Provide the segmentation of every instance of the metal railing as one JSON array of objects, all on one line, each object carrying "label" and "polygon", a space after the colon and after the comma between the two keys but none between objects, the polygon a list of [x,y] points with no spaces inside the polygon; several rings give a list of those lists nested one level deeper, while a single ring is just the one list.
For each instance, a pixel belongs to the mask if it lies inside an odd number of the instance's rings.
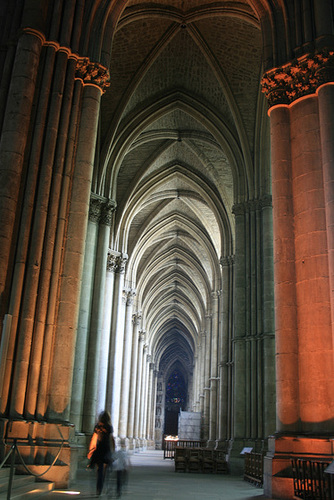
[{"label": "metal railing", "polygon": [[[58,431],[60,434],[62,440],[59,451],[52,462],[44,472],[37,474],[31,471],[27,465],[26,465],[18,447],[17,438],[14,438],[9,450],[3,461],[0,464],[0,469],[4,467],[9,458],[11,458],[10,464],[10,468],[9,481],[7,491],[7,500],[10,500],[11,496],[14,475],[15,473],[16,453],[23,467],[28,474],[34,476],[35,478],[39,478],[43,476],[54,466],[58,459],[60,455],[64,445],[65,441],[58,426],[57,427]],[[5,446],[9,444],[4,442]]]}]

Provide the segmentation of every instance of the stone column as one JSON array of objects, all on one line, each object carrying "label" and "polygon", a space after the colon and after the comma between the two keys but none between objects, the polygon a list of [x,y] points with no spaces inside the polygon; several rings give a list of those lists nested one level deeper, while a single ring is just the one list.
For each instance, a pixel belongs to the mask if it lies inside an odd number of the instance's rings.
[{"label": "stone column", "polygon": [[5,304],[4,295],[8,298],[5,288],[10,257],[12,250],[15,222],[25,151],[30,123],[41,50],[44,40],[42,34],[26,28],[19,36],[11,77],[11,82],[6,100],[6,106],[2,130],[0,148],[0,213],[2,222],[0,226],[0,244],[1,248],[0,261],[0,295],[2,299],[0,314],[0,324],[2,325]]},{"label": "stone column", "polygon": [[209,422],[209,446],[214,447],[217,435],[217,431],[216,427],[217,423],[217,391],[218,369],[218,323],[219,305],[218,298],[220,294],[220,291],[211,293],[211,307],[212,311],[211,332],[211,352],[210,375],[210,399]]},{"label": "stone column", "polygon": [[222,311],[221,315],[222,319],[222,335],[219,350],[219,362],[218,366],[220,382],[219,387],[219,391],[218,424],[218,441],[217,445],[219,446],[219,442],[225,442],[228,436],[228,416],[231,409],[229,405],[229,400],[228,396],[229,392],[228,362],[231,339],[230,320],[231,304],[230,302],[232,285],[230,265],[231,267],[231,258],[227,257],[221,259],[222,271]]},{"label": "stone column", "polygon": [[144,350],[145,332],[140,330],[138,341],[138,353],[137,376],[137,381],[135,391],[135,409],[134,416],[135,414],[134,421],[134,437],[136,441],[136,447],[140,448],[140,411],[142,400],[142,380],[143,364]]},{"label": "stone column", "polygon": [[69,420],[71,391],[72,383],[79,299],[87,225],[91,182],[94,160],[94,155],[101,94],[101,89],[95,85],[85,85],[83,95],[81,121],[79,130],[76,165],[74,172],[68,220],[67,235],[65,246],[62,276],[59,294],[59,304],[52,367],[50,381],[50,390],[48,414],[49,419]]},{"label": "stone column", "polygon": [[132,319],[133,303],[135,294],[134,290],[124,290],[124,294],[126,303],[125,320],[125,326],[123,354],[122,377],[121,384],[120,405],[119,428],[118,434],[121,439],[127,437],[128,414],[129,404],[130,377],[131,369],[132,332]]},{"label": "stone column", "polygon": [[333,337],[330,304],[330,279],[329,250],[327,236],[328,221],[326,208],[326,166],[332,146],[327,150],[329,133],[322,129],[330,110],[320,117],[324,104],[318,96],[316,90],[332,72],[334,55],[325,50],[299,59],[267,73],[262,80],[271,107],[269,111],[272,135],[273,204],[276,334],[277,412],[277,429],[279,433],[269,441],[269,453],[265,461],[265,495],[290,499],[293,494],[293,487],[284,474],[292,456],[312,456],[316,445],[318,457],[332,457],[333,405]]},{"label": "stone column", "polygon": [[245,208],[243,204],[238,204],[233,207],[233,211],[235,215],[235,260],[234,267],[235,271],[234,278],[234,316],[233,320],[234,324],[233,347],[234,371],[234,386],[233,417],[234,437],[238,439],[243,439],[246,435],[246,420],[249,421],[250,415],[245,415],[246,391],[246,360],[247,356],[246,349],[246,323],[247,314],[246,311],[246,286],[247,274],[246,264],[247,258],[246,254],[245,233]]},{"label": "stone column", "polygon": [[55,240],[49,292],[45,323],[45,330],[43,342],[43,350],[41,360],[39,384],[38,391],[36,417],[40,419],[45,417],[48,404],[48,393],[50,373],[50,368],[52,363],[54,332],[58,307],[58,294],[63,262],[63,249],[64,241],[67,229],[68,209],[68,204],[72,180],[78,130],[81,113],[81,108],[83,88],[81,80],[75,80],[71,114],[68,134],[66,138],[66,154],[65,158],[64,175],[62,181],[62,188],[58,214],[57,227]]},{"label": "stone column", "polygon": [[206,319],[205,342],[205,373],[204,396],[204,403],[203,426],[203,439],[207,441],[209,438],[210,412],[210,377],[211,355],[211,315],[207,314],[205,318]]},{"label": "stone column", "polygon": [[76,425],[76,429],[82,430],[82,420],[84,405],[84,397],[86,374],[87,355],[89,334],[89,329],[93,289],[95,263],[98,228],[98,224],[101,214],[101,201],[91,197],[87,233],[84,262],[81,290],[77,337],[75,351],[75,358],[73,376],[71,406],[71,421]]},{"label": "stone column", "polygon": [[110,346],[107,397],[106,407],[111,411],[112,421],[115,436],[118,436],[119,426],[119,415],[121,391],[122,366],[123,362],[124,327],[125,321],[125,312],[126,300],[123,294],[124,284],[124,280],[125,264],[127,260],[127,256],[123,255],[117,255],[117,271],[115,277],[114,299],[112,315],[111,339]]},{"label": "stone column", "polygon": [[135,437],[134,431],[135,415],[135,408],[136,396],[139,397],[136,393],[137,385],[137,377],[138,355],[138,344],[139,334],[138,330],[140,323],[141,317],[141,313],[137,313],[133,315],[132,321],[133,325],[132,347],[131,362],[130,385],[129,399],[128,418],[127,436],[128,436],[130,441],[129,444],[131,450],[135,448],[134,436]]},{"label": "stone column", "polygon": [[100,383],[99,376],[100,357],[102,333],[104,297],[105,293],[106,270],[110,232],[113,211],[115,210],[115,203],[110,201],[100,200],[102,201],[97,244],[93,292],[91,316],[88,348],[87,357],[87,372],[85,390],[83,421],[83,432],[90,432],[96,422],[97,412],[97,407],[98,387]]},{"label": "stone column", "polygon": [[146,434],[145,436],[146,427],[145,429],[147,406],[147,384],[148,364],[148,360],[150,360],[150,356],[148,353],[148,346],[146,345],[144,346],[143,357],[142,372],[141,395],[140,418],[139,430],[140,436],[141,447],[145,449],[146,447]]},{"label": "stone column", "polygon": [[276,394],[275,371],[275,325],[274,302],[274,276],[273,253],[273,232],[272,209],[272,202],[271,197],[267,196],[262,198],[261,202],[262,212],[262,242],[263,256],[262,260],[263,286],[263,326],[261,339],[263,366],[263,374],[259,384],[263,391],[263,421],[262,428],[258,430],[258,435],[266,437],[274,433],[276,422]]},{"label": "stone column", "polygon": [[99,413],[108,407],[106,403],[109,354],[110,348],[111,322],[113,298],[114,291],[115,275],[117,264],[115,255],[108,249],[106,272],[106,276],[105,291],[103,313],[102,333],[100,353],[99,376],[99,381],[97,399],[97,409]]},{"label": "stone column", "polygon": [[155,369],[155,364],[153,367],[153,380],[152,395],[151,399],[150,418],[150,432],[149,432],[153,447],[155,448],[155,424],[156,418],[157,396],[157,383],[159,371]]},{"label": "stone column", "polygon": [[200,403],[199,411],[200,411],[203,417],[204,413],[204,398],[205,376],[205,359],[206,353],[205,344],[206,338],[205,331],[201,332],[201,358],[200,371],[201,369],[200,378],[200,384],[199,405]]},{"label": "stone column", "polygon": [[327,237],[330,284],[331,318],[333,333],[334,336],[334,147],[332,135],[334,116],[334,83],[330,82],[319,87],[318,91],[319,103],[320,136],[321,140],[321,145],[323,168],[324,196],[325,200]]},{"label": "stone column", "polygon": [[153,382],[154,363],[150,362],[148,364],[148,376],[147,393],[147,397],[146,422],[145,431],[148,442],[152,441],[151,429],[152,407]]}]

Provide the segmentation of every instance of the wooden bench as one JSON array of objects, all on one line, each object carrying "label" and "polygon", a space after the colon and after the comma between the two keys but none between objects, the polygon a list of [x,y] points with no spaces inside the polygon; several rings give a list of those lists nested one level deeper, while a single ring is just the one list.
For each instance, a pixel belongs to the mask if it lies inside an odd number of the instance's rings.
[{"label": "wooden bench", "polygon": [[221,450],[216,450],[200,447],[186,447],[176,446],[174,452],[175,472],[192,472],[203,473],[228,474],[228,465],[225,452]]}]

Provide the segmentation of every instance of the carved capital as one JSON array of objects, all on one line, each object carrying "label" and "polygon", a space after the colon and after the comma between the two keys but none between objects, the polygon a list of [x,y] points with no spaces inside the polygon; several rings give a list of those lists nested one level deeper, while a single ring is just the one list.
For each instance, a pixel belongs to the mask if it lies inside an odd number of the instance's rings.
[{"label": "carved capital", "polygon": [[95,63],[90,61],[88,57],[83,58],[79,58],[77,62],[76,73],[76,78],[82,80],[86,84],[92,84],[97,86],[101,88],[103,94],[110,85],[110,75],[108,69],[99,63]]},{"label": "carved capital", "polygon": [[265,73],[261,81],[262,91],[266,96],[270,107],[279,104],[289,104],[301,97],[315,93],[318,87],[323,84],[334,81],[334,51],[324,49],[324,50],[303,56],[278,68],[275,68]]},{"label": "carved capital", "polygon": [[137,326],[139,325],[142,317],[142,313],[140,312],[136,312],[138,313],[133,314],[132,319],[132,323]]},{"label": "carved capital", "polygon": [[109,249],[107,259],[107,271],[111,272],[115,272],[116,270],[117,265],[116,261],[116,257]]},{"label": "carved capital", "polygon": [[146,333],[145,331],[141,330],[140,332],[139,330],[139,334],[138,338],[139,342],[143,342],[145,341]]},{"label": "carved capital", "polygon": [[101,199],[92,197],[90,200],[89,215],[89,219],[91,222],[98,223],[100,219],[102,206],[102,201]]},{"label": "carved capital", "polygon": [[133,289],[129,290],[124,290],[123,293],[125,296],[126,302],[126,306],[129,306],[133,304],[134,300],[134,298],[136,294],[135,290],[131,290]]},{"label": "carved capital", "polygon": [[113,213],[116,209],[116,202],[112,200],[109,200],[103,204],[101,208],[101,212],[100,223],[106,225],[111,226]]}]

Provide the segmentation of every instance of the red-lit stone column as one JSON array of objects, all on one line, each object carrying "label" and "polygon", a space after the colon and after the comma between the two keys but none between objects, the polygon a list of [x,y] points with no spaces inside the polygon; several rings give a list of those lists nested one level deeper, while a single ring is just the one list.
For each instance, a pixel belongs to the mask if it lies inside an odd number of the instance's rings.
[{"label": "red-lit stone column", "polygon": [[297,430],[297,423],[299,419],[298,362],[298,349],[295,283],[295,262],[293,210],[290,141],[291,143],[289,108],[285,106],[276,106],[270,110],[272,169],[272,192],[273,214],[274,248],[275,311],[276,329],[276,386],[277,396],[276,411],[277,417],[276,428],[280,432]]},{"label": "red-lit stone column", "polygon": [[333,413],[334,409],[333,392],[333,353],[329,287],[328,254],[321,147],[319,133],[318,100],[316,96],[310,96],[291,104],[291,135],[293,198],[294,212],[296,291],[297,303],[299,399],[301,424],[298,430],[313,434],[333,432]]},{"label": "red-lit stone column", "polygon": [[317,89],[329,73],[323,71],[333,54],[316,52],[312,57],[303,57],[283,67],[268,72],[263,79],[264,90],[267,94],[271,107],[270,111],[272,150],[274,245],[275,307],[276,316],[277,434],[269,440],[269,450],[264,463],[264,493],[271,498],[292,498],[294,489],[291,474],[291,457],[314,457],[333,458],[333,418],[334,414],[333,385],[333,347],[331,309],[330,264],[331,242],[328,233],[331,223],[331,201],[333,148],[331,139],[334,110],[327,92],[318,97]]},{"label": "red-lit stone column", "polygon": [[332,331],[334,335],[334,143],[333,139],[334,121],[334,83],[332,82],[321,86],[318,90],[319,104],[320,133],[322,152],[323,176],[324,187],[326,218],[328,253],[330,284],[330,290]]}]

